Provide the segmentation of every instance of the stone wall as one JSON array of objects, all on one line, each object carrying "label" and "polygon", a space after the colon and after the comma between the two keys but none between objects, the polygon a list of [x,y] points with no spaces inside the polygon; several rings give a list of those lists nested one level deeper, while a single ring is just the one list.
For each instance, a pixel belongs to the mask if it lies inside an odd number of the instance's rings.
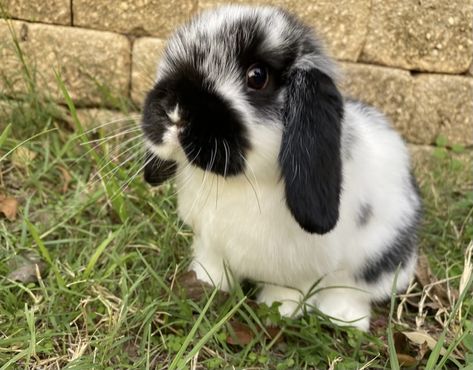
[{"label": "stone wall", "polygon": [[[411,144],[432,144],[439,135],[445,136],[450,144],[473,145],[473,39],[472,35],[473,5],[471,0],[268,0],[252,1],[236,0],[235,3],[251,3],[272,4],[284,7],[299,15],[322,36],[331,55],[340,61],[344,76],[341,84],[344,91],[351,96],[376,106],[387,114]],[[103,107],[101,86],[106,86],[111,93],[129,98],[139,106],[147,89],[152,85],[156,63],[166,38],[175,27],[197,11],[230,1],[211,0],[0,0],[4,10],[11,19],[11,30],[5,20],[0,20],[0,88],[16,98],[28,90],[28,84],[18,76],[22,67],[11,40],[11,31],[15,32],[26,59],[34,66],[40,89],[47,88],[55,100],[61,103],[63,99],[57,87],[55,73],[60,72],[72,96],[79,106],[90,108]]]}]

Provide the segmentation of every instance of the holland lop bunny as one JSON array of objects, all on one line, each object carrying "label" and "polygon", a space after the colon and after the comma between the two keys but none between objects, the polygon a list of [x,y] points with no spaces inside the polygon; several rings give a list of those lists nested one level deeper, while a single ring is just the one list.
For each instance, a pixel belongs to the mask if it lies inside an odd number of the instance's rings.
[{"label": "holland lop bunny", "polygon": [[[145,179],[155,186],[175,176],[179,215],[194,231],[192,268],[199,279],[227,290],[234,279],[250,279],[262,285],[258,300],[269,304],[278,300],[281,315],[298,315],[304,307],[315,306],[341,325],[353,325],[363,330],[369,329],[370,303],[389,296],[398,266],[397,289],[405,288],[413,274],[416,258],[416,230],[419,223],[421,203],[405,145],[399,135],[391,129],[385,117],[371,108],[343,97],[335,85],[335,63],[326,56],[320,43],[310,29],[293,16],[280,9],[269,7],[226,6],[204,12],[181,27],[170,37],[159,65],[156,81],[144,104],[142,127],[149,154],[145,167]],[[315,294],[310,294],[316,281]]]}]

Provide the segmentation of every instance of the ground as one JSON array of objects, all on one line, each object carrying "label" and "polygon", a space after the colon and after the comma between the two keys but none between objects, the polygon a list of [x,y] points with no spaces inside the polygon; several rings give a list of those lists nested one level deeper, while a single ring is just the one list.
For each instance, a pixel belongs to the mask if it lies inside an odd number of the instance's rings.
[{"label": "ground", "polygon": [[[468,149],[448,143],[441,136],[433,149],[416,152],[416,170],[425,204],[425,213],[420,240],[421,261],[416,279],[407,292],[376,306],[370,334],[350,328],[338,328],[317,312],[298,319],[280,318],[275,307],[257,306],[251,299],[254,289],[249,283],[235,289],[230,295],[224,295],[199,285],[186,271],[189,261],[192,232],[177,220],[172,182],[152,191],[142,180],[140,141],[135,118],[112,122],[94,122],[104,127],[87,131],[65,89],[64,94],[68,107],[55,105],[32,85],[20,104],[7,99],[0,108],[0,313],[0,369],[181,369],[245,368],[258,369],[338,369],[415,367],[430,369],[452,368],[473,369],[473,326],[472,322],[471,259],[473,231],[472,154]],[[127,114],[133,109],[127,101],[104,97],[106,103]]]}]

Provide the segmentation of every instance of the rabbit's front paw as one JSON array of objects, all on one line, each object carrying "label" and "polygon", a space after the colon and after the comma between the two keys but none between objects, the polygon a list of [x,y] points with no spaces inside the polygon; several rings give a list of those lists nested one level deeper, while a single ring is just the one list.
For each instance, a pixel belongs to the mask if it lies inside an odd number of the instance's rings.
[{"label": "rabbit's front paw", "polygon": [[281,316],[290,317],[294,317],[299,316],[302,312],[302,300],[303,296],[298,290],[280,286],[275,285],[265,284],[259,294],[257,301],[260,303],[264,303],[270,307],[274,302],[280,302],[279,311]]},{"label": "rabbit's front paw", "polygon": [[364,332],[369,331],[370,319],[370,301],[363,294],[356,291],[351,292],[344,288],[342,293],[339,288],[332,291],[329,288],[317,297],[317,306],[320,311],[329,317],[332,322],[340,326],[353,326]]}]

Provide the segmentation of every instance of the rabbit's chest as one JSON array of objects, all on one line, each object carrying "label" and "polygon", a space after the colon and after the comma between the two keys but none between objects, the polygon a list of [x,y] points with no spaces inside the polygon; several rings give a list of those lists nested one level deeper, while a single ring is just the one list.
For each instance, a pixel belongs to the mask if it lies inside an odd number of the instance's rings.
[{"label": "rabbit's chest", "polygon": [[178,183],[178,208],[180,217],[193,228],[195,234],[200,236],[204,233],[208,233],[210,229],[214,230],[215,234],[227,239],[236,234],[241,236],[246,235],[256,238],[263,233],[281,226],[282,221],[286,226],[294,222],[288,219],[290,215],[286,208],[282,186],[275,184],[263,184],[245,179],[239,179],[225,180],[220,177],[210,175],[206,178],[195,176],[186,184]]},{"label": "rabbit's chest", "polygon": [[[242,182],[234,181],[224,183],[221,177],[218,186],[216,176],[212,185],[212,179],[200,179],[200,189],[198,178],[191,186],[178,183],[178,200],[180,217],[193,228],[195,236],[204,247],[214,249],[230,266],[233,272],[243,277],[259,280],[274,280],[275,273],[282,277],[281,272],[297,271],[297,275],[314,274],[314,271],[321,271],[320,265],[328,263],[322,255],[315,256],[313,252],[322,250],[313,246],[318,242],[313,236],[302,231],[286,207],[283,186],[276,183],[271,184],[253,183],[246,179]],[[283,281],[292,280],[287,275]]]}]

